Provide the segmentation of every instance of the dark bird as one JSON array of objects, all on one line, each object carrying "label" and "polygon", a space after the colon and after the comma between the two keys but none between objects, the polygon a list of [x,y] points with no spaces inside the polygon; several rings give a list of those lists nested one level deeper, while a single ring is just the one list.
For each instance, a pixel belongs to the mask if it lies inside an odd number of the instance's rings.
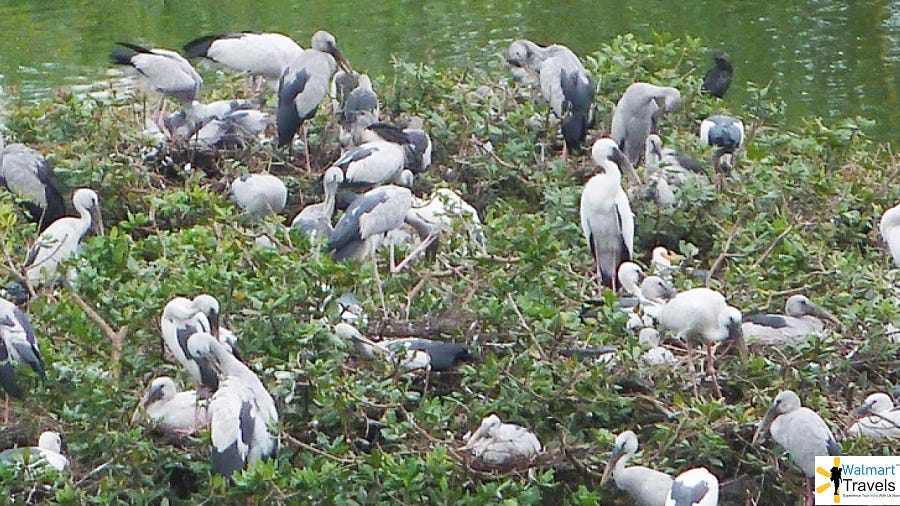
[{"label": "dark bird", "polygon": [[26,365],[43,377],[45,376],[45,366],[41,356],[32,326],[27,316],[16,305],[0,297],[0,385],[6,393],[4,415],[4,425],[8,426],[9,402],[10,396],[20,399],[24,397],[24,393],[16,378],[14,366],[17,362]]},{"label": "dark bird", "polygon": [[0,184],[23,200],[23,204],[33,220],[38,223],[38,229],[42,232],[53,222],[65,216],[65,205],[52,168],[48,161],[36,150],[18,143],[5,146],[2,134],[0,134]]},{"label": "dark bird", "polygon": [[701,93],[707,94],[719,98],[723,98],[731,83],[733,72],[733,67],[731,63],[728,59],[728,54],[723,50],[718,50],[713,53],[713,57],[715,62],[715,67],[711,68],[705,75],[701,89]]}]

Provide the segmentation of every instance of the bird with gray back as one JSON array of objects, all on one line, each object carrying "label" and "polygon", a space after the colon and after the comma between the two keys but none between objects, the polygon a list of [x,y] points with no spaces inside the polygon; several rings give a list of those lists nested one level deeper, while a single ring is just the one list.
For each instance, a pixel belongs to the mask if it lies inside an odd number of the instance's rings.
[{"label": "bird with gray back", "polygon": [[333,229],[332,220],[335,208],[337,191],[343,180],[343,171],[338,167],[331,167],[323,177],[324,201],[320,203],[307,205],[296,215],[291,224],[291,228],[299,230],[304,234],[310,237],[324,237],[326,241]]},{"label": "bird with gray back", "polygon": [[659,121],[662,116],[675,110],[679,107],[681,100],[680,92],[676,88],[658,86],[647,83],[638,82],[629,86],[616,105],[612,116],[610,136],[627,156],[630,162],[636,167],[641,164],[645,147],[646,137],[651,133],[659,133]]},{"label": "bird with gray back", "polygon": [[224,376],[218,389],[211,399],[209,405],[210,432],[212,445],[211,460],[215,471],[226,478],[260,460],[270,458],[275,454],[277,447],[276,440],[269,430],[265,412],[253,390],[240,376]]},{"label": "bird with gray back", "polygon": [[23,398],[25,393],[16,378],[15,364],[25,364],[43,378],[45,377],[45,366],[41,356],[32,326],[27,315],[11,302],[0,298],[0,384],[7,396],[7,401],[4,412],[4,425],[8,425],[8,397]]},{"label": "bird with gray back", "polygon": [[743,145],[744,137],[744,126],[741,120],[734,117],[722,115],[713,115],[701,122],[700,129],[700,140],[702,146],[712,146],[717,148],[715,165],[721,172],[727,172],[731,170],[734,164],[733,158],[736,151]]},{"label": "bird with gray back", "polygon": [[680,473],[673,481],[665,506],[718,506],[719,484],[717,478],[704,467],[696,467]]},{"label": "bird with gray back", "polygon": [[0,184],[22,200],[23,205],[34,221],[38,223],[38,230],[42,232],[53,222],[65,215],[65,205],[53,169],[47,160],[37,151],[22,144],[5,145],[4,138],[0,132]]},{"label": "bird with gray back", "polygon": [[378,121],[380,110],[377,96],[374,91],[370,78],[365,74],[358,74],[356,86],[347,93],[345,100],[339,107],[340,112],[339,119],[341,144],[346,148],[355,145],[354,138],[354,133],[359,131]]},{"label": "bird with gray back", "polygon": [[812,336],[824,332],[826,319],[840,326],[840,322],[835,315],[809,300],[806,296],[797,294],[787,299],[783,315],[775,314],[766,314],[748,315],[743,318],[742,326],[745,339],[749,342],[756,342],[766,345],[772,345],[804,342]]}]

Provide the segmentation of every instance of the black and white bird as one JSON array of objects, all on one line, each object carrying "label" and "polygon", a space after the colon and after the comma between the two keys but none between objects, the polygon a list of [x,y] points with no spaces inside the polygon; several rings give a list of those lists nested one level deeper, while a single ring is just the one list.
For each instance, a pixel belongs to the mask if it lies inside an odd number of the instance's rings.
[{"label": "black and white bird", "polygon": [[[285,146],[291,143],[296,133],[307,120],[312,118],[328,91],[330,81],[338,66],[351,73],[352,71],[338,48],[334,36],[324,30],[313,34],[311,49],[305,50],[290,62],[281,76],[279,83],[277,116],[276,121],[279,146]],[[304,147],[308,169],[310,164],[305,127],[303,128]]]},{"label": "black and white bird", "polygon": [[254,141],[259,139],[273,122],[274,117],[269,113],[254,109],[240,110],[229,113],[220,119],[215,118],[208,121],[192,135],[188,136],[197,146],[216,149],[225,148],[241,148],[249,145]]},{"label": "black and white bird", "polygon": [[676,337],[688,346],[688,363],[692,378],[692,389],[697,396],[697,377],[692,355],[692,343],[696,340],[707,347],[707,372],[711,375],[717,396],[722,398],[722,392],[717,379],[712,348],[713,344],[727,339],[736,342],[742,361],[746,361],[747,351],[742,332],[740,310],[727,304],[725,297],[719,292],[706,288],[695,288],[680,293],[662,307],[659,314],[659,322],[663,327],[676,332]]},{"label": "black and white bird", "polygon": [[358,354],[364,359],[371,360],[377,357],[385,358],[392,363],[406,371],[418,370],[422,369],[435,372],[441,372],[449,370],[461,363],[471,361],[472,357],[467,348],[459,343],[444,342],[421,338],[403,338],[378,341],[371,341],[360,333],[354,326],[343,322],[335,325],[335,334],[340,338],[352,342]]},{"label": "black and white bird", "polygon": [[407,188],[391,185],[376,187],[356,198],[347,209],[329,236],[328,248],[332,253],[332,258],[336,261],[352,258],[360,258],[366,255],[374,255],[380,241],[384,234],[407,223],[416,230],[422,241],[419,246],[409,253],[405,260],[391,269],[395,271],[400,269],[414,257],[431,246],[440,236],[440,227],[423,220],[412,211],[412,192]]},{"label": "black and white bird", "polygon": [[891,396],[882,392],[869,395],[857,410],[857,415],[861,417],[848,430],[848,437],[862,437],[873,440],[892,439],[900,437],[900,410],[895,406]]},{"label": "black and white bird", "polygon": [[680,473],[673,482],[664,506],[719,506],[719,483],[717,477],[704,467],[696,467]]},{"label": "black and white bird", "polygon": [[243,378],[236,376],[223,376],[220,386],[210,401],[209,408],[210,429],[212,445],[211,460],[215,471],[226,478],[260,460],[272,457],[276,453],[277,445],[275,437],[270,433],[265,412],[252,388],[244,382]]},{"label": "black and white bird", "polygon": [[190,337],[198,332],[207,332],[214,335],[218,330],[209,329],[210,324],[203,313],[199,310],[192,300],[182,297],[175,297],[167,303],[163,311],[160,324],[164,343],[169,352],[195,382],[195,386],[199,388],[202,386],[213,392],[218,386],[218,376],[214,370],[210,368],[206,362],[200,360],[189,351],[187,344]]},{"label": "black and white bird", "polygon": [[659,506],[664,505],[673,480],[671,476],[659,471],[642,466],[627,466],[628,461],[638,452],[638,438],[631,430],[620,433],[616,438],[614,448],[599,485],[603,486],[608,480],[612,476],[618,488],[628,493],[635,505],[640,506]]},{"label": "black and white bird", "polygon": [[9,401],[10,396],[20,399],[24,397],[24,391],[16,379],[15,364],[24,364],[44,378],[45,374],[45,366],[41,356],[32,326],[27,315],[11,302],[0,297],[0,384],[5,392],[4,425],[8,425]]},{"label": "black and white bird", "polygon": [[900,267],[900,205],[897,205],[884,212],[879,223],[879,229],[882,237],[887,244],[895,267]]},{"label": "black and white bird", "polygon": [[551,110],[562,120],[561,129],[564,140],[564,157],[570,150],[575,151],[579,150],[588,130],[594,123],[594,109],[593,102],[595,90],[593,79],[573,52],[563,45],[552,45],[545,48],[526,40],[517,40],[512,43],[508,51],[508,60],[511,64],[521,67],[527,67],[538,74],[542,96],[550,103]]},{"label": "black and white bird", "polygon": [[787,390],[779,393],[767,411],[753,439],[754,443],[769,432],[775,441],[787,451],[793,461],[806,476],[807,489],[806,506],[812,506],[814,495],[812,489],[816,471],[815,456],[839,456],[842,452],[831,430],[819,414],[808,408],[802,407],[799,397],[793,391]]},{"label": "black and white bird", "polygon": [[183,50],[187,58],[206,58],[234,71],[245,73],[251,79],[258,77],[261,78],[254,91],[260,93],[262,86],[262,81],[266,79],[276,80],[280,78],[285,68],[301,55],[303,49],[292,39],[286,35],[278,33],[244,31],[246,32],[210,35],[192,40],[184,45]]},{"label": "black and white bird", "polygon": [[335,209],[337,191],[344,178],[343,171],[338,167],[330,167],[323,176],[324,201],[320,203],[307,205],[296,215],[291,224],[291,228],[299,230],[304,234],[310,237],[323,237],[327,239],[329,235],[333,230],[332,219]]},{"label": "black and white bird", "polygon": [[742,328],[745,339],[749,342],[756,342],[767,345],[773,345],[804,342],[814,334],[818,334],[824,331],[826,319],[840,326],[840,322],[835,315],[809,300],[806,296],[797,294],[788,298],[785,304],[784,315],[768,314],[748,315],[743,318]]},{"label": "black and white bird", "polygon": [[602,138],[595,142],[592,149],[592,158],[602,171],[590,179],[583,189],[580,206],[581,228],[590,248],[593,261],[599,290],[604,286],[616,290],[619,285],[617,278],[617,271],[620,264],[631,260],[633,253],[634,227],[634,219],[627,194],[622,187],[622,169],[634,173],[632,167],[614,141],[608,138]]},{"label": "black and white bird", "polygon": [[235,357],[240,358],[238,346],[238,336],[223,324],[223,319],[220,314],[220,305],[217,299],[212,295],[203,293],[196,296],[191,300],[195,309],[205,317],[207,323],[203,324],[203,318],[197,318],[201,325],[201,330],[210,334],[217,338],[220,343]]},{"label": "black and white bird", "polygon": [[723,50],[718,50],[713,53],[715,66],[706,72],[701,88],[701,93],[722,99],[730,86],[733,74],[733,66],[728,58],[728,54]]},{"label": "black and white bird", "polygon": [[734,153],[743,145],[744,137],[744,125],[740,119],[723,115],[714,115],[702,121],[700,127],[700,141],[703,146],[713,146],[717,148],[715,165],[720,171],[727,172],[731,170],[734,164]]},{"label": "black and white bird", "polygon": [[287,200],[287,187],[281,179],[271,174],[246,174],[231,182],[231,197],[246,214],[255,217],[260,217],[281,212],[285,207]]},{"label": "black and white bird", "polygon": [[339,119],[340,129],[340,143],[346,148],[355,145],[354,139],[359,131],[378,121],[380,110],[378,98],[373,88],[371,80],[367,74],[359,74],[356,79],[356,86],[349,91],[339,109],[341,111]]},{"label": "black and white bird", "polygon": [[65,215],[65,205],[53,169],[47,160],[36,150],[19,143],[5,145],[4,136],[0,132],[0,184],[23,201],[24,206],[34,221],[38,223],[38,230],[43,231],[53,222]]},{"label": "black and white bird", "polygon": [[681,98],[680,92],[676,88],[670,87],[663,87],[641,82],[637,82],[629,86],[616,105],[613,113],[610,136],[627,156],[630,162],[636,167],[641,164],[645,148],[646,138],[650,133],[659,133],[659,121],[662,116],[675,110],[680,106]]},{"label": "black and white bird", "polygon": [[78,253],[83,236],[89,231],[93,231],[103,234],[103,226],[97,194],[92,190],[85,188],[80,188],[74,193],[73,200],[75,210],[79,213],[79,217],[67,217],[59,218],[48,226],[40,235],[32,247],[24,264],[25,276],[31,287],[35,288],[48,284],[56,279],[59,265]]},{"label": "black and white bird", "polygon": [[67,471],[69,466],[69,460],[62,452],[62,442],[59,432],[45,431],[40,435],[37,447],[14,448],[0,452],[0,465],[24,465],[30,468],[37,468],[47,465],[61,472]]},{"label": "black and white bird", "polygon": [[354,132],[353,144],[357,146],[364,143],[387,141],[404,147],[406,160],[404,167],[415,175],[427,170],[431,163],[433,146],[430,136],[424,129],[424,122],[419,116],[414,116],[409,119],[405,128],[390,123],[376,122]]},{"label": "black and white bird", "polygon": [[483,418],[477,430],[463,438],[466,443],[462,449],[469,451],[474,459],[472,467],[493,469],[507,466],[526,467],[542,451],[542,445],[534,432],[523,426],[511,423],[503,423],[495,413]]},{"label": "black and white bird", "polygon": [[170,50],[153,48],[147,48],[134,44],[119,42],[120,48],[114,48],[110,55],[110,61],[115,64],[123,65],[131,68],[136,72],[139,81],[147,90],[157,92],[163,95],[160,104],[153,114],[152,119],[159,126],[160,130],[165,131],[165,127],[162,121],[163,113],[165,109],[166,97],[170,96],[176,99],[182,107],[187,109],[197,97],[203,82],[201,77],[189,62],[178,53]]},{"label": "black and white bird", "polygon": [[143,411],[151,422],[162,429],[178,434],[190,434],[197,430],[206,428],[209,424],[208,413],[208,399],[203,400],[199,399],[196,390],[180,391],[172,378],[165,376],[153,378],[140,404],[139,408],[135,413],[134,422]]}]

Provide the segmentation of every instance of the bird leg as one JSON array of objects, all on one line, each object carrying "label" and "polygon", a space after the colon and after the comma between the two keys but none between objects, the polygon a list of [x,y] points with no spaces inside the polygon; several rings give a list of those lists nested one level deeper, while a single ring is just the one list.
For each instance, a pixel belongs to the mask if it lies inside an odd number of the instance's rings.
[{"label": "bird leg", "polygon": [[723,396],[720,386],[717,380],[717,373],[714,364],[714,360],[712,348],[712,344],[707,342],[707,359],[708,363],[707,372],[711,375],[715,390],[718,398],[722,398]]},{"label": "bird leg", "polygon": [[697,373],[692,354],[693,354],[693,350],[691,346],[685,341],[685,345],[687,349],[688,364],[688,368],[691,375],[691,381],[693,393],[695,398],[699,397],[697,384],[698,382]]},{"label": "bird leg", "polygon": [[813,500],[813,486],[812,479],[807,476],[805,480],[806,484],[806,489],[805,506],[813,506],[814,501]]},{"label": "bird leg", "polygon": [[301,128],[302,132],[304,151],[306,162],[306,167],[307,173],[312,172],[311,164],[311,160],[309,148],[308,143],[308,136],[306,124],[304,123]]},{"label": "bird leg", "polygon": [[9,395],[5,393],[5,398],[4,419],[4,427],[8,427],[9,425]]},{"label": "bird leg", "polygon": [[384,317],[387,319],[388,315],[382,281],[379,274],[378,269],[377,261],[373,254],[373,260],[374,278],[381,302]]}]

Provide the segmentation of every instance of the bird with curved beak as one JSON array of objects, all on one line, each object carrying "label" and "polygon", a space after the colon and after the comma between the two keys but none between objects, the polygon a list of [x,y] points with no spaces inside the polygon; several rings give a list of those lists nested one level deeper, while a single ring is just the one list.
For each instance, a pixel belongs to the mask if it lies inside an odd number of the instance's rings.
[{"label": "bird with curved beak", "polygon": [[510,464],[528,464],[542,449],[541,443],[532,431],[520,425],[509,423],[502,423],[500,418],[494,413],[483,419],[478,429],[467,438],[464,449],[469,451],[482,464],[488,467],[498,467]]},{"label": "bird with curved beak", "polygon": [[634,466],[626,467],[628,460],[635,455],[638,449],[638,439],[633,431],[625,431],[617,436],[612,454],[608,462],[600,483],[601,487],[607,482],[611,475],[614,479],[617,487],[627,492],[637,506],[663,506],[665,502],[673,481],[672,477],[664,473],[642,466]]},{"label": "bird with curved beak", "polygon": [[764,437],[767,432],[771,434],[772,438],[790,454],[792,461],[806,474],[806,506],[812,506],[813,502],[812,488],[816,468],[815,457],[824,455],[837,456],[841,455],[841,449],[827,424],[817,413],[806,407],[802,407],[799,397],[793,391],[787,390],[778,394],[766,413],[753,439],[753,444],[760,440],[760,436]]},{"label": "bird with curved beak", "polygon": [[743,318],[742,329],[746,339],[764,344],[781,344],[802,342],[806,340],[813,334],[822,332],[825,328],[825,320],[831,321],[842,329],[841,322],[834,314],[812,302],[804,295],[793,295],[785,302],[785,315],[771,314],[749,315]]}]

